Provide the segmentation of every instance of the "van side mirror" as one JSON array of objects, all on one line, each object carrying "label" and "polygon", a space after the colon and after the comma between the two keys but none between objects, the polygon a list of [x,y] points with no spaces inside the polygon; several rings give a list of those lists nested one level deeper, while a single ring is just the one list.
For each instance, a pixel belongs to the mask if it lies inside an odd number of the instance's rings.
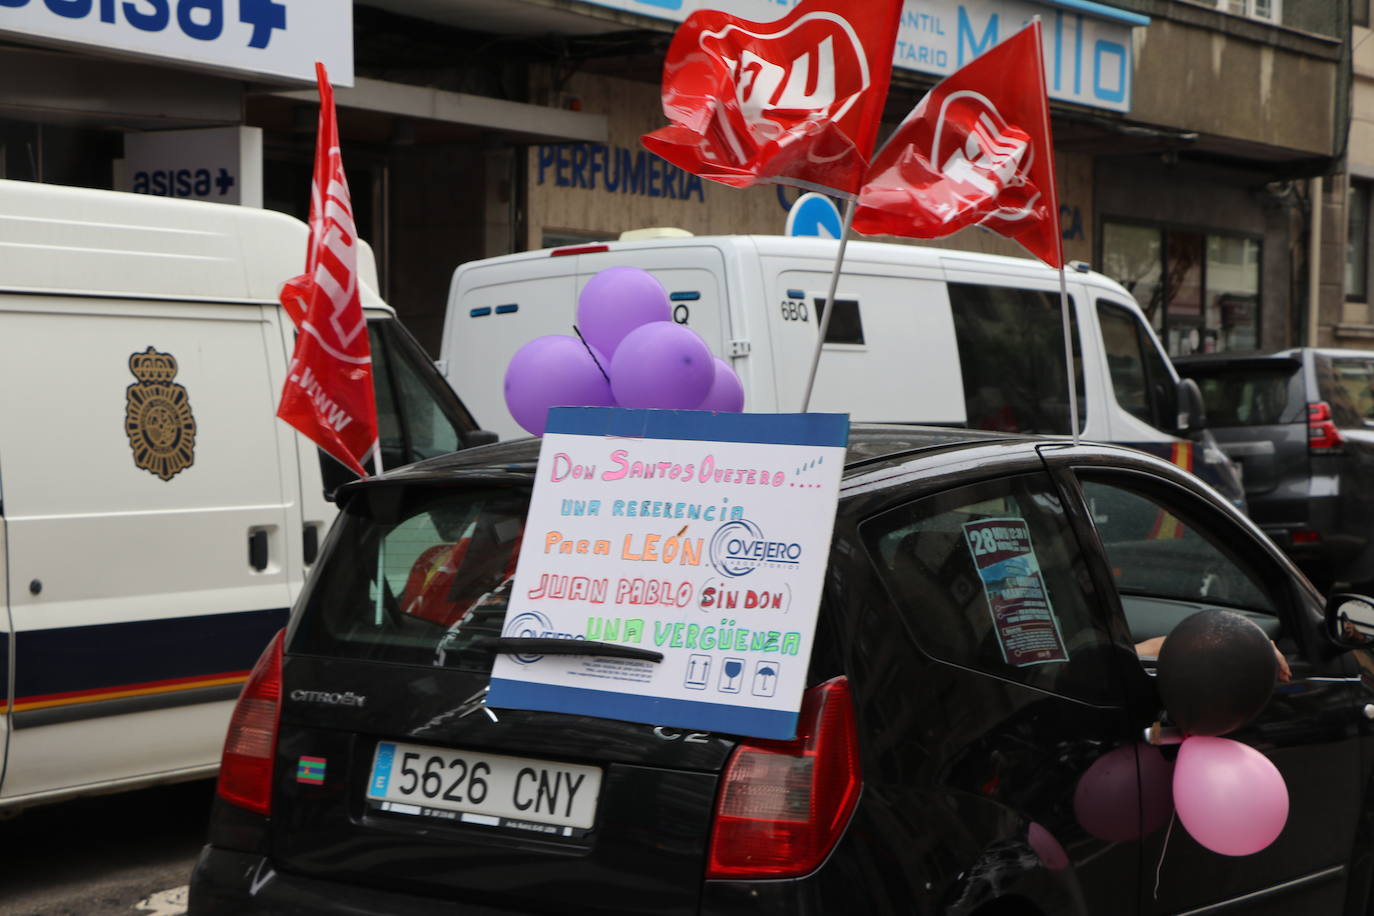
[{"label": "van side mirror", "polygon": [[1325,614],[1328,635],[1334,643],[1345,648],[1374,648],[1374,599],[1357,594],[1339,593],[1331,595],[1327,600]]},{"label": "van side mirror", "polygon": [[1199,386],[1192,378],[1180,379],[1177,388],[1177,403],[1178,407],[1176,433],[1183,436],[1201,431],[1207,427],[1205,406]]},{"label": "van side mirror", "polygon": [[496,431],[481,429],[467,431],[462,434],[463,448],[469,448],[484,445],[493,444],[499,441],[499,435]]}]

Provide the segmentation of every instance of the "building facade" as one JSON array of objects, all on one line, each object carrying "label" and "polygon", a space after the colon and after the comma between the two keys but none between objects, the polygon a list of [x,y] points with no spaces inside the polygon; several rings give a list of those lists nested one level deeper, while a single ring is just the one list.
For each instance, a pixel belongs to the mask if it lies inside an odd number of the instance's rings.
[{"label": "building facade", "polygon": [[[336,85],[343,150],[361,232],[378,254],[384,294],[425,345],[436,351],[449,276],[465,259],[614,236],[626,230],[663,226],[704,233],[781,233],[797,191],[770,186],[739,190],[701,180],[647,154],[638,138],[665,123],[659,100],[660,67],[674,28],[692,9],[708,5],[757,22],[778,17],[790,4],[767,0],[209,0],[150,5],[165,15],[138,20],[142,7],[78,0],[21,0],[0,5],[0,172],[6,177],[217,199],[224,168],[246,196],[236,201],[306,215],[316,116],[313,60],[324,60]],[[1357,63],[1366,53],[1346,3],[1257,0],[906,0],[881,140],[936,81],[1037,15],[1044,28],[1062,227],[1067,257],[1088,262],[1131,288],[1174,355],[1197,351],[1272,349],[1371,321],[1367,300],[1349,300],[1343,289],[1361,275],[1346,262],[1347,237],[1369,223],[1346,218],[1345,199],[1369,201],[1374,159],[1360,165],[1352,142],[1349,180],[1337,174],[1351,125],[1351,46]],[[978,229],[930,243],[1026,256],[1016,244]],[[1356,78],[1355,132],[1374,130],[1374,117],[1361,109]]]}]

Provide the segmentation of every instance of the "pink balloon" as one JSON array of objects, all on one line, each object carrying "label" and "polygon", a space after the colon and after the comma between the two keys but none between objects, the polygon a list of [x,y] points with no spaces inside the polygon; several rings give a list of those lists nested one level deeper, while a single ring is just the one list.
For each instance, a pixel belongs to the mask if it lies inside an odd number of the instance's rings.
[{"label": "pink balloon", "polygon": [[729,364],[719,357],[714,357],[714,377],[712,385],[705,397],[696,409],[723,412],[742,412],[744,403],[744,392],[742,382]]},{"label": "pink balloon", "polygon": [[1096,838],[1110,842],[1131,841],[1154,832],[1166,823],[1172,810],[1171,789],[1173,766],[1155,746],[1143,744],[1120,747],[1101,756],[1084,772],[1075,789],[1073,801],[1075,815],[1082,827]]},{"label": "pink balloon", "polygon": [[1069,863],[1069,859],[1061,844],[1057,840],[1049,831],[1037,822],[1032,822],[1028,827],[1027,843],[1047,869],[1056,871],[1065,868]]},{"label": "pink balloon", "polygon": [[579,295],[577,310],[578,328],[591,345],[611,358],[628,332],[651,322],[672,321],[672,309],[668,295],[657,279],[647,271],[630,266],[617,266],[601,270],[590,279]]},{"label": "pink balloon", "polygon": [[693,409],[700,405],[715,380],[714,359],[705,341],[691,329],[670,321],[658,321],[636,328],[627,334],[611,359],[611,388],[619,406],[628,408]]},{"label": "pink balloon", "polygon": [[1231,739],[1215,737],[1194,736],[1186,738],[1180,747],[1173,779],[1173,794],[1180,821],[1194,839],[1204,847],[1223,855],[1240,856],[1252,854],[1269,846],[1278,836],[1286,823],[1290,799],[1282,775],[1264,755],[1249,746]]},{"label": "pink balloon", "polygon": [[603,372],[609,365],[602,353],[592,355],[579,339],[564,335],[548,335],[530,340],[516,352],[509,362],[504,379],[504,391],[507,407],[518,424],[533,436],[542,436],[546,426],[548,409],[553,406],[616,406],[609,383]]}]

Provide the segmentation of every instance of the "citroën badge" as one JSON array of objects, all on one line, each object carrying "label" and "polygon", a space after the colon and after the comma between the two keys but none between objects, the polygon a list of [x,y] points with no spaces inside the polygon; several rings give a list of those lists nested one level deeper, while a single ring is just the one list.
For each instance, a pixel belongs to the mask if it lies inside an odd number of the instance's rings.
[{"label": "citro\u00ebn badge", "polygon": [[130,371],[139,380],[126,388],[126,412],[125,431],[130,441],[135,464],[165,481],[193,464],[196,426],[185,387],[174,382],[178,367],[175,357],[149,346],[145,351],[132,354],[128,360]]}]

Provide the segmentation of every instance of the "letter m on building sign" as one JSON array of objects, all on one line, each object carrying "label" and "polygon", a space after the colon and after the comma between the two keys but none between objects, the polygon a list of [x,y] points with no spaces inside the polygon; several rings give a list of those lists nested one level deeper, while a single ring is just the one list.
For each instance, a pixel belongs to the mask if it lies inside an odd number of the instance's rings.
[{"label": "letter m on building sign", "polygon": [[360,301],[357,258],[358,240],[349,192],[341,160],[333,94],[323,64],[316,64],[321,102],[311,202],[305,273],[284,283],[279,299],[297,327],[297,340],[276,415],[315,442],[321,448],[361,476],[367,476],[362,465],[377,453],[377,424],[369,341]]}]

